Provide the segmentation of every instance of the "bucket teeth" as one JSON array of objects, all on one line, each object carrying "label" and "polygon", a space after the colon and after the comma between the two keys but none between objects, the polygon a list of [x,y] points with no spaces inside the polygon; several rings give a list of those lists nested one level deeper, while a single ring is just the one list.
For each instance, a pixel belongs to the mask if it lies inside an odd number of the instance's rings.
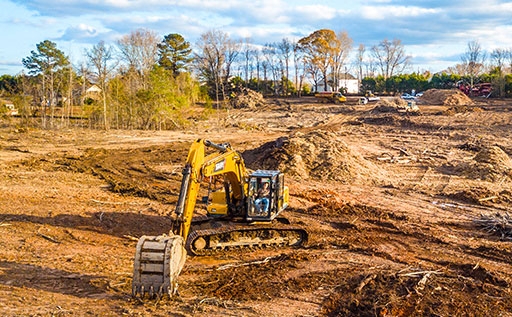
[{"label": "bucket teeth", "polygon": [[178,285],[177,280],[179,274],[184,265],[186,258],[186,252],[184,248],[184,239],[180,236],[160,236],[154,237],[144,236],[139,239],[137,246],[134,263],[134,271],[132,285],[132,295],[142,299],[146,297],[159,299],[167,293],[170,297],[176,294]]}]

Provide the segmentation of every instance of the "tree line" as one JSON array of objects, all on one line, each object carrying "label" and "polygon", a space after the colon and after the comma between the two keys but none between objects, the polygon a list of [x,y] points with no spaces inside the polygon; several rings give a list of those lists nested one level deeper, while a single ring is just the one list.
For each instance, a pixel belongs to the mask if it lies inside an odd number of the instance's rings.
[{"label": "tree line", "polygon": [[172,33],[160,38],[151,30],[139,29],[124,36],[114,44],[100,42],[84,52],[80,65],[72,65],[69,58],[54,42],[47,40],[37,44],[35,50],[21,61],[26,71],[16,76],[3,75],[0,79],[0,98],[7,97],[16,105],[23,124],[39,124],[43,129],[81,124],[91,128],[114,129],[180,129],[188,124],[187,118],[190,106],[200,103],[204,106],[202,116],[208,116],[211,111],[229,106],[229,98],[241,88],[253,89],[266,95],[281,96],[298,96],[320,90],[343,90],[341,79],[352,73],[360,82],[361,91],[371,90],[383,94],[392,94],[414,90],[418,91],[432,88],[452,88],[462,81],[473,83],[481,81],[492,82],[499,96],[510,95],[512,78],[510,74],[512,55],[510,50],[496,49],[490,56],[490,63],[486,63],[486,56],[478,42],[470,42],[466,51],[461,57],[461,63],[439,74],[421,73],[406,73],[411,67],[411,59],[400,40],[384,40],[368,49],[361,43],[356,50],[352,61],[353,41],[346,32],[323,29],[317,30],[295,42],[285,38],[277,42],[256,45],[249,39],[235,39],[220,30],[212,30],[202,33],[194,47],[180,34]]},{"label": "tree line", "polygon": [[461,56],[461,63],[455,65],[442,72],[433,74],[427,71],[421,73],[417,72],[387,76],[380,74],[373,76],[361,77],[361,87],[362,91],[369,90],[385,94],[393,94],[405,92],[410,92],[415,89],[417,92],[431,89],[451,89],[458,88],[462,85],[468,85],[472,87],[477,84],[486,83],[491,83],[493,90],[492,97],[508,97],[512,96],[512,49],[505,49],[499,48],[495,49],[488,55],[482,48],[478,41],[471,41],[467,43],[467,49]]}]

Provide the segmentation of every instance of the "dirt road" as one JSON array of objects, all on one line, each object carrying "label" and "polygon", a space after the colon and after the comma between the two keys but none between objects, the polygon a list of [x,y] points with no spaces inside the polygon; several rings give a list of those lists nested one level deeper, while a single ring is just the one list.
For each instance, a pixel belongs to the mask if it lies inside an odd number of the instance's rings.
[{"label": "dirt road", "polygon": [[[181,132],[101,131],[79,130],[55,131],[19,130],[3,127],[0,134],[0,311],[6,316],[410,316],[512,316],[512,229],[506,218],[512,208],[512,100],[477,100],[474,104],[462,107],[420,104],[421,116],[383,111],[374,104],[358,105],[352,100],[346,105],[315,104],[312,98],[268,100],[267,105],[256,111],[232,110],[208,121],[197,121],[191,130]],[[131,298],[131,278],[136,240],[139,236],[165,234],[170,227],[169,215],[178,196],[181,169],[191,141],[197,138],[206,138],[216,142],[229,142],[242,153],[250,169],[278,166],[286,172],[292,202],[284,214],[292,223],[303,226],[309,231],[310,239],[305,248],[232,251],[210,256],[189,257],[180,278],[180,296],[176,298],[142,302]],[[283,145],[276,153],[267,150],[277,140]]]}]

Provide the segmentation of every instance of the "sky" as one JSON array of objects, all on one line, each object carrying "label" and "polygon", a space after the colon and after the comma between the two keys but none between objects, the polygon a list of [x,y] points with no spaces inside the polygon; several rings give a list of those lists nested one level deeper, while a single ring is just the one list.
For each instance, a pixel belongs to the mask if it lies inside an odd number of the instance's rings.
[{"label": "sky", "polygon": [[16,75],[23,71],[22,59],[31,55],[38,43],[48,40],[56,43],[58,48],[71,58],[72,63],[78,66],[84,61],[84,52],[101,41],[114,45],[121,37],[141,28],[153,31],[162,38],[170,33],[179,33],[194,46],[201,34],[211,30],[219,30],[229,34],[231,38],[249,38],[255,44],[278,42],[286,38],[293,41],[297,41],[317,30],[326,28],[335,31],[346,31],[354,44],[354,53],[360,44],[366,45],[367,50],[385,39],[400,39],[407,54],[412,57],[412,71],[425,71],[438,72],[461,62],[461,58],[471,41],[478,41],[482,48],[490,53],[495,48],[512,49],[512,1],[480,0],[435,0],[431,1],[417,0],[310,1],[300,0],[109,0],[0,0],[0,74]]}]

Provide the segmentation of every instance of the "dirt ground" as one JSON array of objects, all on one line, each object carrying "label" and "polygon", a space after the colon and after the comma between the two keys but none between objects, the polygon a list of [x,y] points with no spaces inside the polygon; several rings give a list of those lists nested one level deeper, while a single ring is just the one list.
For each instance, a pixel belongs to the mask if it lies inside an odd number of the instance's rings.
[{"label": "dirt ground", "polygon": [[[509,220],[512,202],[512,100],[478,100],[454,104],[419,102],[420,116],[386,110],[373,103],[359,106],[353,97],[344,105],[317,104],[311,97],[297,99],[267,99],[266,104],[255,109],[237,109],[215,115],[209,120],[197,120],[189,131],[95,131],[80,129],[49,131],[16,129],[4,124],[0,131],[0,309],[3,316],[512,316],[512,238]],[[209,256],[189,257],[180,278],[179,297],[157,301],[140,301],[131,297],[131,281],[136,240],[140,236],[167,233],[170,227],[169,216],[177,199],[182,168],[190,143],[197,138],[230,143],[243,154],[249,168],[279,168],[285,171],[290,192],[290,206],[283,213],[292,223],[307,228],[310,237],[307,245],[301,248],[230,251]]]}]

